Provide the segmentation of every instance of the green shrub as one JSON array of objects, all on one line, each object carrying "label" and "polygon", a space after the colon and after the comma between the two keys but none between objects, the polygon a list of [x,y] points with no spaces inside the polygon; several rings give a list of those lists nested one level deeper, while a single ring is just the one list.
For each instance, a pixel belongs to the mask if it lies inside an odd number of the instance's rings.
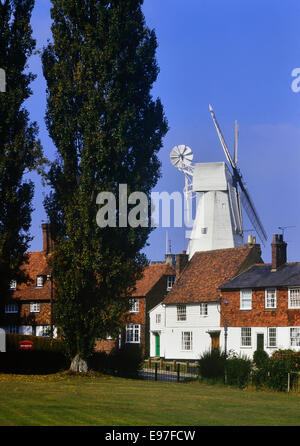
[{"label": "green shrub", "polygon": [[26,340],[34,342],[34,351],[55,352],[65,353],[64,345],[62,341],[57,339],[45,337],[41,337],[28,335],[12,334],[6,334],[6,351],[9,352],[15,351],[19,351],[18,347],[19,341]]},{"label": "green shrub", "polygon": [[267,382],[268,388],[269,386],[272,390],[281,391],[287,391],[287,380],[288,374],[291,370],[291,365],[289,361],[276,357],[270,359],[269,366],[269,374]]},{"label": "green shrub", "polygon": [[217,379],[224,379],[225,364],[226,360],[226,355],[218,349],[213,350],[209,351],[203,353],[198,362],[199,364],[199,368],[200,376],[204,378]]},{"label": "green shrub", "polygon": [[262,369],[260,368],[265,368],[267,365],[269,358],[268,353],[263,350],[256,350],[253,355],[253,361],[257,368]]},{"label": "green shrub", "polygon": [[[268,360],[259,364],[260,366],[253,373],[253,383],[257,388],[268,387],[276,391],[287,391],[288,372],[297,372],[300,368],[300,352],[296,352],[292,350],[276,350]],[[293,378],[292,374],[291,378]]]},{"label": "green shrub", "polygon": [[126,345],[120,349],[115,349],[109,354],[102,352],[95,352],[88,362],[89,367],[93,370],[116,375],[129,378],[137,378],[140,370],[141,370],[143,362],[143,358],[141,350],[138,345]]},{"label": "green shrub", "polygon": [[244,356],[238,356],[234,354],[227,358],[225,367],[226,369],[226,383],[230,385],[235,385],[241,388],[243,388],[247,386],[249,382],[252,366],[252,361],[248,358]]}]

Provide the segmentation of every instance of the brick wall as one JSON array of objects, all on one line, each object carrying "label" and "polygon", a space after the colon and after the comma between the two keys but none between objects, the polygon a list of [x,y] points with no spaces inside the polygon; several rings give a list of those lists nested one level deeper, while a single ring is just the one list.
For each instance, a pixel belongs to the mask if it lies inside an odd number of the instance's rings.
[{"label": "brick wall", "polygon": [[[288,288],[279,288],[277,291],[277,309],[265,309],[265,289],[252,290],[252,310],[240,310],[240,291],[222,291],[221,318],[221,324],[223,327],[226,320],[228,326],[235,327],[260,327],[265,326],[269,327],[300,326],[300,310],[294,309],[288,309]],[[228,305],[224,304],[227,298]]]},{"label": "brick wall", "polygon": [[27,303],[23,303],[21,304],[20,313],[20,325],[50,325],[51,323],[51,309],[50,302],[40,302],[40,312],[35,313],[31,313],[30,310],[30,304],[29,302]]},{"label": "brick wall", "polygon": [[96,339],[94,348],[96,352],[104,352],[108,354],[111,353],[112,350],[118,346],[118,341],[114,340],[97,340]]},{"label": "brick wall", "polygon": [[3,308],[3,312],[0,319],[0,326],[17,325],[51,325],[51,309],[50,302],[46,302],[42,301],[44,302],[40,302],[40,313],[30,313],[30,302],[18,302],[19,309],[19,313],[10,313],[8,314],[4,313],[4,306]]}]

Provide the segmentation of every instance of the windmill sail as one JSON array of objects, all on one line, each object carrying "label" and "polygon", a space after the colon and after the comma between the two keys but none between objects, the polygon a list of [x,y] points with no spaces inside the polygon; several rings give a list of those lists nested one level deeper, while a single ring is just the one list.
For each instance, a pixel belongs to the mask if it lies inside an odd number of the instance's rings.
[{"label": "windmill sail", "polygon": [[260,220],[256,211],[253,203],[247,191],[244,186],[242,187],[241,188],[241,200],[244,208],[248,216],[248,217],[257,233],[260,239],[264,246],[264,241],[267,240],[267,236],[263,226]]},{"label": "windmill sail", "polygon": [[209,105],[210,112],[218,134],[220,141],[226,157],[232,168],[233,172],[233,181],[236,188],[237,193],[239,196],[239,192],[236,185],[239,185],[242,204],[249,218],[261,241],[264,245],[265,240],[267,240],[267,235],[255,209],[254,205],[246,188],[243,183],[242,178],[237,167],[238,135],[238,130],[237,121],[235,124],[235,133],[234,156],[234,161],[233,161],[225,141],[211,105]]}]

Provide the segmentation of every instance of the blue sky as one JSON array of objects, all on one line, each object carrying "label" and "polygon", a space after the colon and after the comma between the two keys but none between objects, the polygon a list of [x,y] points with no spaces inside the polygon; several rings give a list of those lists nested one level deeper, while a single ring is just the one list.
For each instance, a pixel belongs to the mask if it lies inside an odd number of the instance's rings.
[{"label": "blue sky", "polygon": [[[293,226],[285,230],[284,236],[288,244],[288,261],[300,261],[300,215],[299,196],[300,136],[300,93],[294,93],[291,88],[293,68],[300,67],[300,41],[299,36],[300,0],[145,0],[143,8],[148,27],[155,29],[159,46],[157,56],[160,73],[153,90],[153,96],[161,98],[170,127],[161,150],[162,176],[154,190],[161,192],[183,191],[184,176],[170,164],[169,154],[174,145],[185,144],[192,148],[195,162],[226,161],[207,106],[212,105],[229,147],[233,148],[234,120],[239,122],[239,167],[268,236],[266,246],[262,248],[264,262],[270,261],[270,245],[273,233],[281,233],[278,227]],[[32,119],[38,122],[40,129],[40,136],[46,155],[53,159],[55,149],[47,134],[44,122],[45,108],[45,82],[43,78],[39,56],[34,56],[30,61],[30,70],[38,75],[32,86],[34,95],[27,103]],[[42,48],[51,37],[50,0],[37,0],[32,19],[32,24],[38,48]],[[36,187],[31,231],[34,238],[30,250],[40,250],[42,245],[41,222],[47,219],[42,204],[44,192],[39,178],[34,176]],[[150,260],[162,260],[165,253],[166,228],[156,228],[149,238],[150,246],[144,250]],[[167,232],[172,246],[172,252],[177,253],[188,247],[184,229],[170,227]],[[246,229],[251,227],[245,218]]]}]

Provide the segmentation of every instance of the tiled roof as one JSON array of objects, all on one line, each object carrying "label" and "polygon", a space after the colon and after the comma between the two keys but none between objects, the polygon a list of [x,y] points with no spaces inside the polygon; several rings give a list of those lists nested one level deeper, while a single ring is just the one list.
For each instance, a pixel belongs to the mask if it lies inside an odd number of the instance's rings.
[{"label": "tiled roof", "polygon": [[287,263],[281,266],[275,271],[271,271],[272,267],[272,264],[255,265],[251,268],[234,279],[222,284],[220,288],[224,289],[247,288],[258,288],[282,286],[300,286],[300,262],[296,263]]},{"label": "tiled roof", "polygon": [[176,275],[175,270],[172,266],[167,263],[154,263],[149,265],[144,269],[143,276],[140,280],[137,281],[135,290],[132,294],[132,296],[137,297],[142,297],[147,295],[147,294],[152,288],[159,280],[162,276],[167,275]]},{"label": "tiled roof", "polygon": [[[32,280],[32,282],[25,283],[17,285],[17,289],[13,292],[12,297],[15,299],[24,300],[50,300],[50,280],[46,280],[46,276],[50,273],[50,269],[47,264],[47,260],[44,251],[38,251],[29,253],[28,263],[22,267]],[[44,276],[44,283],[43,287],[36,287],[36,279],[39,274]]]},{"label": "tiled roof", "polygon": [[191,303],[217,301],[220,297],[220,290],[218,289],[220,285],[236,276],[240,271],[249,267],[248,263],[250,258],[254,255],[254,259],[251,264],[261,261],[258,253],[255,258],[254,252],[255,246],[247,245],[243,247],[214,250],[195,253],[183,272],[166,297],[163,302],[164,304],[183,303]]}]

